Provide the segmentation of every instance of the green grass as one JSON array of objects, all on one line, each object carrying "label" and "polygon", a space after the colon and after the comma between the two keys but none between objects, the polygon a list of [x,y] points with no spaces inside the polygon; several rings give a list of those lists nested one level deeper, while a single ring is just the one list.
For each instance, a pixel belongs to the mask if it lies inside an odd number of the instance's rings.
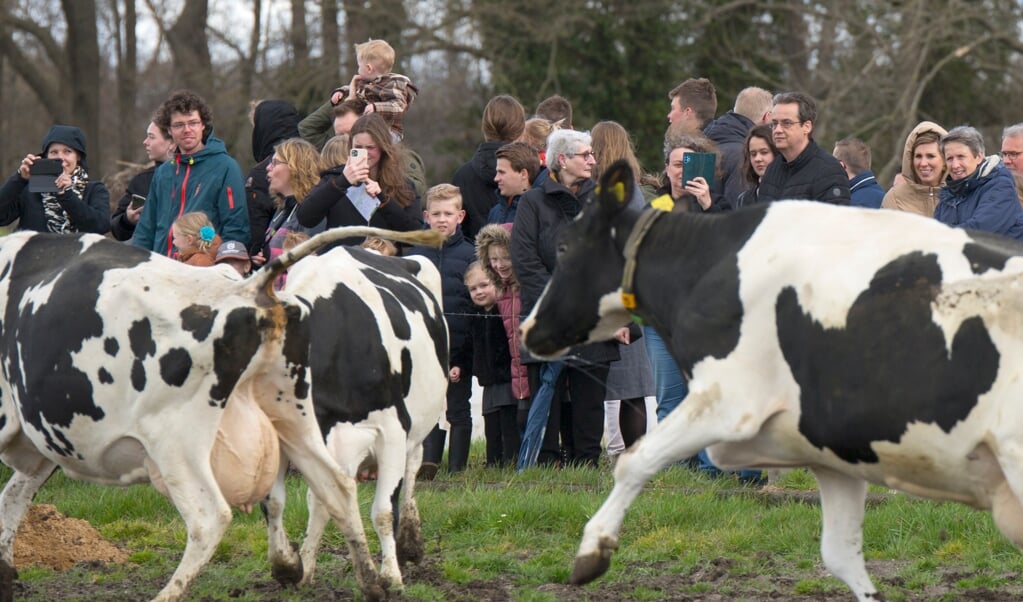
[{"label": "green grass", "polygon": [[[617,599],[650,600],[713,593],[736,599],[798,598],[809,599],[850,598],[845,585],[822,571],[819,553],[820,513],[815,502],[768,500],[730,480],[711,480],[678,467],[658,474],[628,512],[610,571],[601,580],[578,590],[565,587],[583,527],[614,485],[609,469],[529,470],[521,474],[473,467],[460,475],[439,474],[437,480],[417,485],[428,559],[421,566],[405,569],[407,600],[514,600]],[[958,505],[918,501],[896,494],[869,505],[865,523],[865,555],[878,587],[892,600],[957,599],[956,593],[983,588],[1018,587],[1023,557],[994,527],[990,515]],[[122,566],[81,566],[63,573],[25,566],[20,569],[24,600],[95,599],[116,592],[129,593],[128,599],[145,599],[160,590],[176,566],[185,543],[185,530],[175,509],[150,487],[113,488],[70,481],[58,473],[41,489],[36,502],[54,504],[64,515],[89,520],[105,537],[131,552],[130,564]],[[329,527],[320,556],[316,586],[282,591],[269,577],[263,519],[258,510],[249,516],[235,511],[235,519],[215,555],[190,591],[190,600],[317,600],[336,590],[343,600],[358,594],[348,563],[335,552],[347,553],[337,528]],[[300,540],[306,518],[304,481],[291,477],[285,523],[292,540]],[[806,471],[795,471],[782,481],[790,489],[814,489],[815,483]],[[374,485],[360,486],[360,505],[367,518]],[[889,568],[879,576],[872,565],[877,563]],[[379,551],[367,521],[372,551]]]}]

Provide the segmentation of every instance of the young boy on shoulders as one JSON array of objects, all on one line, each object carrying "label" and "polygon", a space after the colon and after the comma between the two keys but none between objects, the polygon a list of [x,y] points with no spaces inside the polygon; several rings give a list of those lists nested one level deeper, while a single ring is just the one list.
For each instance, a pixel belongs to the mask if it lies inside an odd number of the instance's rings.
[{"label": "young boy on shoulders", "polygon": [[358,66],[358,72],[352,79],[350,84],[336,89],[332,92],[331,102],[334,106],[348,99],[356,99],[366,102],[364,113],[378,112],[387,122],[395,141],[401,141],[403,137],[403,116],[416,97],[418,90],[407,76],[391,72],[395,61],[395,50],[384,40],[371,40],[355,46]]},{"label": "young boy on shoulders", "polygon": [[[412,247],[407,254],[427,257],[439,268],[442,280],[442,305],[448,325],[449,335],[450,362],[446,417],[451,429],[448,461],[449,471],[454,473],[465,469],[468,459],[472,428],[470,408],[472,356],[468,317],[472,312],[472,303],[463,278],[466,270],[475,257],[475,247],[464,238],[460,226],[465,216],[459,188],[450,184],[440,184],[427,190],[424,218],[429,227],[445,236],[445,242],[440,249],[423,246]],[[429,479],[435,474],[443,453],[445,432],[438,427],[424,442],[423,468],[419,471],[422,478]]]}]

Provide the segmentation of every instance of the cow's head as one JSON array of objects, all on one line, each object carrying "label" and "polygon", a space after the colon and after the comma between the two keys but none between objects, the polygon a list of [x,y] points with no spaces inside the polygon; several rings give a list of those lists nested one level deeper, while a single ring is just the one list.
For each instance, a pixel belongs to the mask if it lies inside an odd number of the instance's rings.
[{"label": "cow's head", "polygon": [[523,341],[531,352],[542,357],[557,357],[573,345],[610,339],[617,329],[628,323],[630,316],[622,302],[621,288],[624,265],[623,248],[640,212],[626,208],[636,188],[633,174],[627,163],[620,161],[612,165],[603,176],[594,198],[589,200],[574,222],[566,227],[558,246],[558,264],[544,292],[529,316],[522,324]]}]

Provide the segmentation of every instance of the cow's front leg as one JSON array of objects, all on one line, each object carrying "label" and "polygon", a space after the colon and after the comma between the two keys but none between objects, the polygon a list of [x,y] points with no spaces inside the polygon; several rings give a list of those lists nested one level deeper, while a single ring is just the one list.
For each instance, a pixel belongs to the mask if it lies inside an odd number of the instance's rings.
[{"label": "cow's front leg", "polygon": [[846,583],[860,602],[882,600],[866,571],[862,550],[862,529],[867,489],[866,481],[822,467],[814,467],[812,470],[818,482],[821,496],[822,522],[821,553],[826,568],[834,575]]},{"label": "cow's front leg", "polygon": [[28,472],[15,471],[0,494],[0,522],[3,526],[0,530],[0,602],[10,602],[13,598],[13,585],[18,576],[14,561],[14,541],[16,533],[37,491],[48,480],[56,465],[39,455],[36,467]]},{"label": "cow's front leg", "polygon": [[268,549],[268,556],[271,566],[271,572],[274,579],[283,585],[295,585],[303,580],[303,562],[293,543],[289,541],[283,522],[283,515],[286,499],[286,487],[285,478],[289,462],[286,457],[282,457],[278,475],[267,499],[263,504],[267,525]]},{"label": "cow's front leg", "polygon": [[723,439],[719,431],[729,426],[713,419],[713,413],[701,411],[702,404],[689,402],[695,396],[691,393],[681,405],[628,450],[619,456],[615,470],[615,484],[606,501],[586,525],[570,579],[571,584],[585,584],[601,576],[609,568],[611,555],[618,545],[618,534],[626,511],[648,481],[662,469],[673,463],[696,454],[700,450]]}]

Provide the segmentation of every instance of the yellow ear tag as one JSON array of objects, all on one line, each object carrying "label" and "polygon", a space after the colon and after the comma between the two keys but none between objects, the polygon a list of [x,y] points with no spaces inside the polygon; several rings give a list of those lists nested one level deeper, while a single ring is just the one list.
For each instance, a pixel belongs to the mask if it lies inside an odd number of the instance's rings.
[{"label": "yellow ear tag", "polygon": [[619,203],[624,203],[628,199],[626,199],[624,186],[622,182],[616,182],[613,186],[612,190]]},{"label": "yellow ear tag", "polygon": [[632,311],[636,308],[636,304],[635,295],[631,293],[627,293],[623,292],[621,296],[623,305],[626,310]]},{"label": "yellow ear tag", "polygon": [[655,209],[667,212],[671,212],[674,206],[674,202],[669,195],[665,194],[651,201],[650,206]]}]

